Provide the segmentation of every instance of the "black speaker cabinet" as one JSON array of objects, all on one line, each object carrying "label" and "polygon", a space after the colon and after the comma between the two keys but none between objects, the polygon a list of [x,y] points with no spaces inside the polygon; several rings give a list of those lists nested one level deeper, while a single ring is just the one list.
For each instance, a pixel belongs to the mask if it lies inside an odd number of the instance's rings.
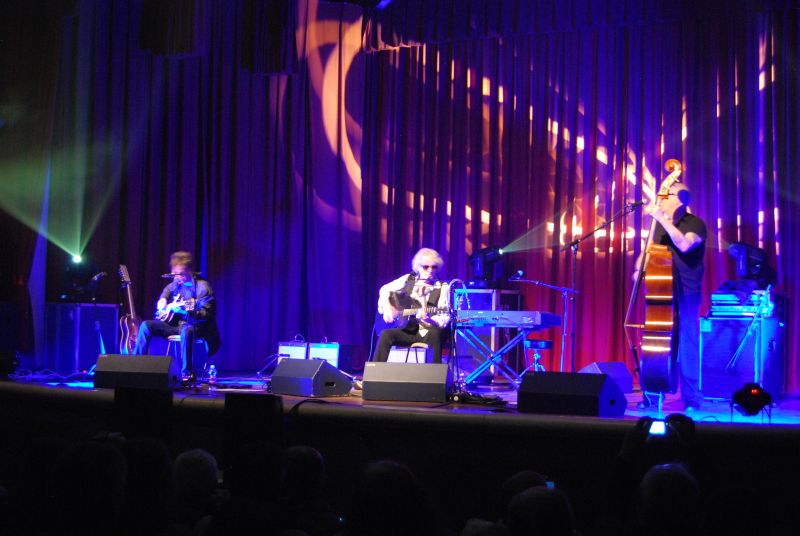
[{"label": "black speaker cabinet", "polygon": [[[783,383],[784,351],[784,328],[777,317],[759,319],[749,336],[748,331],[753,319],[749,317],[729,318],[711,317],[700,319],[700,354],[701,366],[700,389],[706,398],[717,398],[730,399],[733,393],[746,383],[757,382],[776,399],[781,395]],[[741,352],[734,358],[737,350],[744,340]]]},{"label": "black speaker cabinet", "polygon": [[627,400],[618,385],[607,374],[592,374],[549,372],[529,372],[524,375],[518,394],[518,410],[523,413],[535,413],[569,415],[581,415],[607,417],[618,417],[624,414],[627,404]]},{"label": "black speaker cabinet", "polygon": [[113,388],[122,387],[131,388],[168,390],[177,387],[181,380],[181,361],[171,356],[155,355],[131,355],[109,354],[98,356],[94,376],[94,388]]},{"label": "black speaker cabinet", "polygon": [[272,393],[308,397],[348,396],[352,386],[352,378],[334,367],[328,361],[317,359],[284,359],[277,366],[271,377],[271,389]]},{"label": "black speaker cabinet", "polygon": [[447,364],[367,362],[364,368],[362,396],[364,400],[437,402],[445,403],[452,386],[452,377]]},{"label": "black speaker cabinet", "polygon": [[579,373],[598,374],[606,374],[619,386],[623,393],[629,393],[633,392],[633,382],[631,374],[624,362],[613,361],[615,362],[594,362],[581,369]]},{"label": "black speaker cabinet", "polygon": [[64,375],[89,370],[96,362],[98,355],[118,352],[118,322],[119,318],[117,305],[109,304],[58,303],[46,303],[45,312],[45,367]]}]

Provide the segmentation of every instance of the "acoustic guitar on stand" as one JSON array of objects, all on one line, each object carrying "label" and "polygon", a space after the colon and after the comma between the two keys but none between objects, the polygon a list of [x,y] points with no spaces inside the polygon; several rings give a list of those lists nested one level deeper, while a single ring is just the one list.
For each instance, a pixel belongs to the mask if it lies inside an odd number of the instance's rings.
[{"label": "acoustic guitar on stand", "polygon": [[125,312],[119,320],[120,328],[120,344],[119,353],[127,355],[133,353],[138,335],[139,327],[142,321],[136,313],[133,300],[132,287],[132,283],[126,265],[120,265],[118,272],[121,279],[122,289],[125,294],[123,304]]}]

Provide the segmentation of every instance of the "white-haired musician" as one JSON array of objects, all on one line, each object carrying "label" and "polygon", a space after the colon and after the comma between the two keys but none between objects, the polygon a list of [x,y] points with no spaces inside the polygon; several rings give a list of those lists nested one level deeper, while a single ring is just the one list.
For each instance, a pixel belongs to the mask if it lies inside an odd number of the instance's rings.
[{"label": "white-haired musician", "polygon": [[444,263],[440,253],[430,248],[421,248],[414,256],[411,264],[412,272],[401,276],[381,287],[378,302],[378,317],[375,329],[381,332],[374,361],[387,361],[392,345],[406,346],[418,342],[427,343],[434,353],[433,357],[434,363],[441,363],[441,331],[450,323],[449,298],[449,286],[438,279],[438,275]]}]

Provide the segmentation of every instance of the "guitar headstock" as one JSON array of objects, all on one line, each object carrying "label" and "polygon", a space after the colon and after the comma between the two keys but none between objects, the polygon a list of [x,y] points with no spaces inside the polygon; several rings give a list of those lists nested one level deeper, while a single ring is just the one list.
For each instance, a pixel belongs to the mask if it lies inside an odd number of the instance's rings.
[{"label": "guitar headstock", "polygon": [[126,265],[122,264],[120,264],[118,272],[121,279],[122,283],[126,284],[130,284],[132,282],[131,281],[128,270]]}]

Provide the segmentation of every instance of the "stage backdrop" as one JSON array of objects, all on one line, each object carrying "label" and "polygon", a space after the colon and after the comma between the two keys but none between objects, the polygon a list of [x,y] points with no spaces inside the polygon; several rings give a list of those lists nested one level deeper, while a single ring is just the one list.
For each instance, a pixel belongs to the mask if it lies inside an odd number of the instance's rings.
[{"label": "stage backdrop", "polygon": [[[57,244],[71,244],[109,272],[126,262],[134,279],[137,307],[149,317],[171,250],[190,249],[217,292],[223,344],[220,369],[255,371],[281,342],[301,333],[308,341],[326,338],[355,348],[357,363],[366,357],[378,286],[405,271],[416,248],[428,246],[443,252],[446,278],[469,279],[467,257],[481,247],[508,246],[507,270],[524,269],[527,277],[560,286],[576,285],[575,367],[606,360],[623,360],[633,367],[621,328],[631,285],[632,264],[644,243],[642,211],[627,215],[580,244],[575,253],[562,247],[608,220],[628,203],[654,198],[668,158],[680,159],[685,169],[681,179],[693,190],[692,210],[707,222],[705,297],[735,273],[728,246],[739,240],[766,249],[778,275],[777,289],[793,298],[797,289],[799,185],[798,14],[796,1],[657,2],[621,0],[563,2],[463,0],[424,2],[395,0],[385,9],[365,12],[354,4],[313,0],[156,2],[82,0],[63,24],[57,76],[48,82],[54,96],[47,235]],[[511,283],[525,294],[525,308],[561,313],[561,295],[543,288]],[[53,246],[48,257],[50,294],[56,295],[67,254]],[[788,348],[797,348],[797,305],[789,299]],[[790,350],[786,386],[798,388],[798,363]],[[544,360],[548,370],[558,370],[560,356],[554,351]],[[115,284],[106,282],[105,299],[116,299]]]}]

